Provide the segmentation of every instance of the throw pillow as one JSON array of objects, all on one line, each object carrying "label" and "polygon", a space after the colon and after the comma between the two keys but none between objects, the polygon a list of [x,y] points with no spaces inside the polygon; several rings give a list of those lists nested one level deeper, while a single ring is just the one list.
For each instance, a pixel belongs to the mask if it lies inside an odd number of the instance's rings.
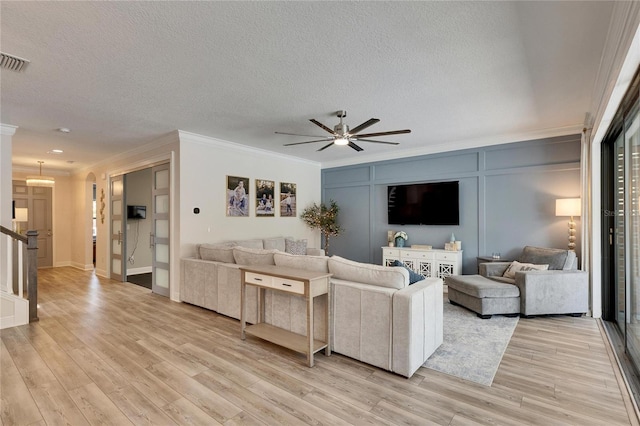
[{"label": "throw pillow", "polygon": [[211,261],[215,261],[227,263],[235,263],[233,252],[233,247],[228,247],[223,244],[213,245],[206,244],[202,244],[199,248],[200,259]]},{"label": "throw pillow", "polygon": [[285,238],[283,237],[276,237],[272,238],[268,238],[263,240],[263,243],[264,249],[270,250],[274,249],[280,251],[284,251],[285,249]]},{"label": "throw pillow", "polygon": [[513,261],[509,266],[505,272],[504,271],[503,277],[515,279],[515,273],[520,272],[536,270],[549,270],[549,264],[540,265],[529,263],[521,263],[517,261]]},{"label": "throw pillow", "polygon": [[409,273],[409,285],[413,284],[424,279],[425,277],[415,272],[404,264],[404,263],[398,260],[395,260],[392,265],[393,266],[400,266],[405,268]]},{"label": "throw pillow", "polygon": [[290,239],[285,239],[285,253],[296,255],[306,255],[307,243],[307,239],[295,241]]},{"label": "throw pillow", "polygon": [[246,265],[250,266],[255,265],[274,265],[274,255],[278,250],[269,250],[240,247],[234,247],[233,252],[235,263],[242,265]]}]

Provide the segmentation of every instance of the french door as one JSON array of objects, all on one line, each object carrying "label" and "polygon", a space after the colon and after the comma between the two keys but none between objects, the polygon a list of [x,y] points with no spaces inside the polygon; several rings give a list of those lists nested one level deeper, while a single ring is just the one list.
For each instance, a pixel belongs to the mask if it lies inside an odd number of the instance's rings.
[{"label": "french door", "polygon": [[123,281],[126,275],[125,270],[126,265],[123,260],[126,255],[126,240],[124,237],[124,227],[125,223],[124,218],[125,211],[124,194],[124,189],[125,175],[111,177],[111,220],[110,258],[111,260],[111,278],[118,281]]},{"label": "french door", "polygon": [[152,231],[150,243],[152,247],[152,291],[157,294],[169,297],[170,291],[170,181],[170,163],[152,167]]}]

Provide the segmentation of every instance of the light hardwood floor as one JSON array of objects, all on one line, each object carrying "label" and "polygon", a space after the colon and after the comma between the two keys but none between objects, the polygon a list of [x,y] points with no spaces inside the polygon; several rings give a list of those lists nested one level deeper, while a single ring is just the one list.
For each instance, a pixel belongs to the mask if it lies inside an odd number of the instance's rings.
[{"label": "light hardwood floor", "polygon": [[410,380],[333,353],[330,358],[318,353],[314,368],[306,368],[303,356],[251,337],[240,340],[240,322],[191,305],[172,302],[139,286],[99,278],[91,273],[68,268],[39,270],[40,322],[1,331],[0,362],[1,423],[5,425],[168,424],[331,424],[469,425],[474,424],[520,425],[638,425],[637,419],[627,411],[628,395],[622,392],[597,321],[590,318],[549,317],[520,320],[491,387],[486,387],[422,368]]}]

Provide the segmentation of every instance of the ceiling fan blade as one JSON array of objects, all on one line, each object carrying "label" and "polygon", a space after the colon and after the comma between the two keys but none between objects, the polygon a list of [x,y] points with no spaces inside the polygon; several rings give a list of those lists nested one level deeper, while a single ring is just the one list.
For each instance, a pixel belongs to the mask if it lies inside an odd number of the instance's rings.
[{"label": "ceiling fan blade", "polygon": [[402,130],[390,131],[365,134],[357,135],[360,137],[369,137],[382,136],[389,135],[402,134],[411,133],[411,130],[407,129]]},{"label": "ceiling fan blade", "polygon": [[364,150],[362,148],[356,144],[350,141],[348,144],[348,146],[359,152]]},{"label": "ceiling fan blade", "polygon": [[282,146],[291,146],[304,144],[320,142],[326,142],[327,139],[319,139],[321,140],[316,140],[301,142],[285,144]]},{"label": "ceiling fan blade", "polygon": [[317,152],[322,151],[327,148],[333,145],[335,143],[333,142],[330,143],[321,148],[316,151],[319,151]]},{"label": "ceiling fan blade", "polygon": [[362,139],[358,138],[354,138],[354,140],[367,142],[384,144],[395,145],[399,145],[399,143],[395,142],[380,141],[376,140]]},{"label": "ceiling fan blade", "polygon": [[314,119],[310,119],[310,121],[333,135],[336,133],[331,129],[318,121]]},{"label": "ceiling fan blade", "polygon": [[368,127],[379,122],[381,120],[374,118],[372,118],[361,124],[350,130],[350,134],[354,135],[358,132],[363,130]]},{"label": "ceiling fan blade", "polygon": [[[322,138],[326,136],[312,135],[302,134],[298,134],[282,132],[277,132],[276,130],[275,134],[290,135],[296,136],[315,137]],[[329,139],[332,137],[328,136],[325,138]]]}]

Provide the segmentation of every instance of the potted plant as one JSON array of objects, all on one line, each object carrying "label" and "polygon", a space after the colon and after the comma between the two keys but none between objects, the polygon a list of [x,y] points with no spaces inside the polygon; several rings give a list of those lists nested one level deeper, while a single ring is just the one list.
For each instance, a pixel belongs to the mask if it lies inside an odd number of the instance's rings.
[{"label": "potted plant", "polygon": [[329,237],[338,235],[344,230],[337,224],[337,216],[339,211],[339,207],[335,201],[330,200],[330,204],[328,207],[324,204],[317,205],[316,203],[304,210],[301,215],[302,220],[312,229],[319,229],[323,235],[325,253],[329,255]]},{"label": "potted plant", "polygon": [[394,236],[395,242],[395,246],[398,247],[404,247],[404,242],[408,239],[408,235],[403,231],[397,231]]}]

